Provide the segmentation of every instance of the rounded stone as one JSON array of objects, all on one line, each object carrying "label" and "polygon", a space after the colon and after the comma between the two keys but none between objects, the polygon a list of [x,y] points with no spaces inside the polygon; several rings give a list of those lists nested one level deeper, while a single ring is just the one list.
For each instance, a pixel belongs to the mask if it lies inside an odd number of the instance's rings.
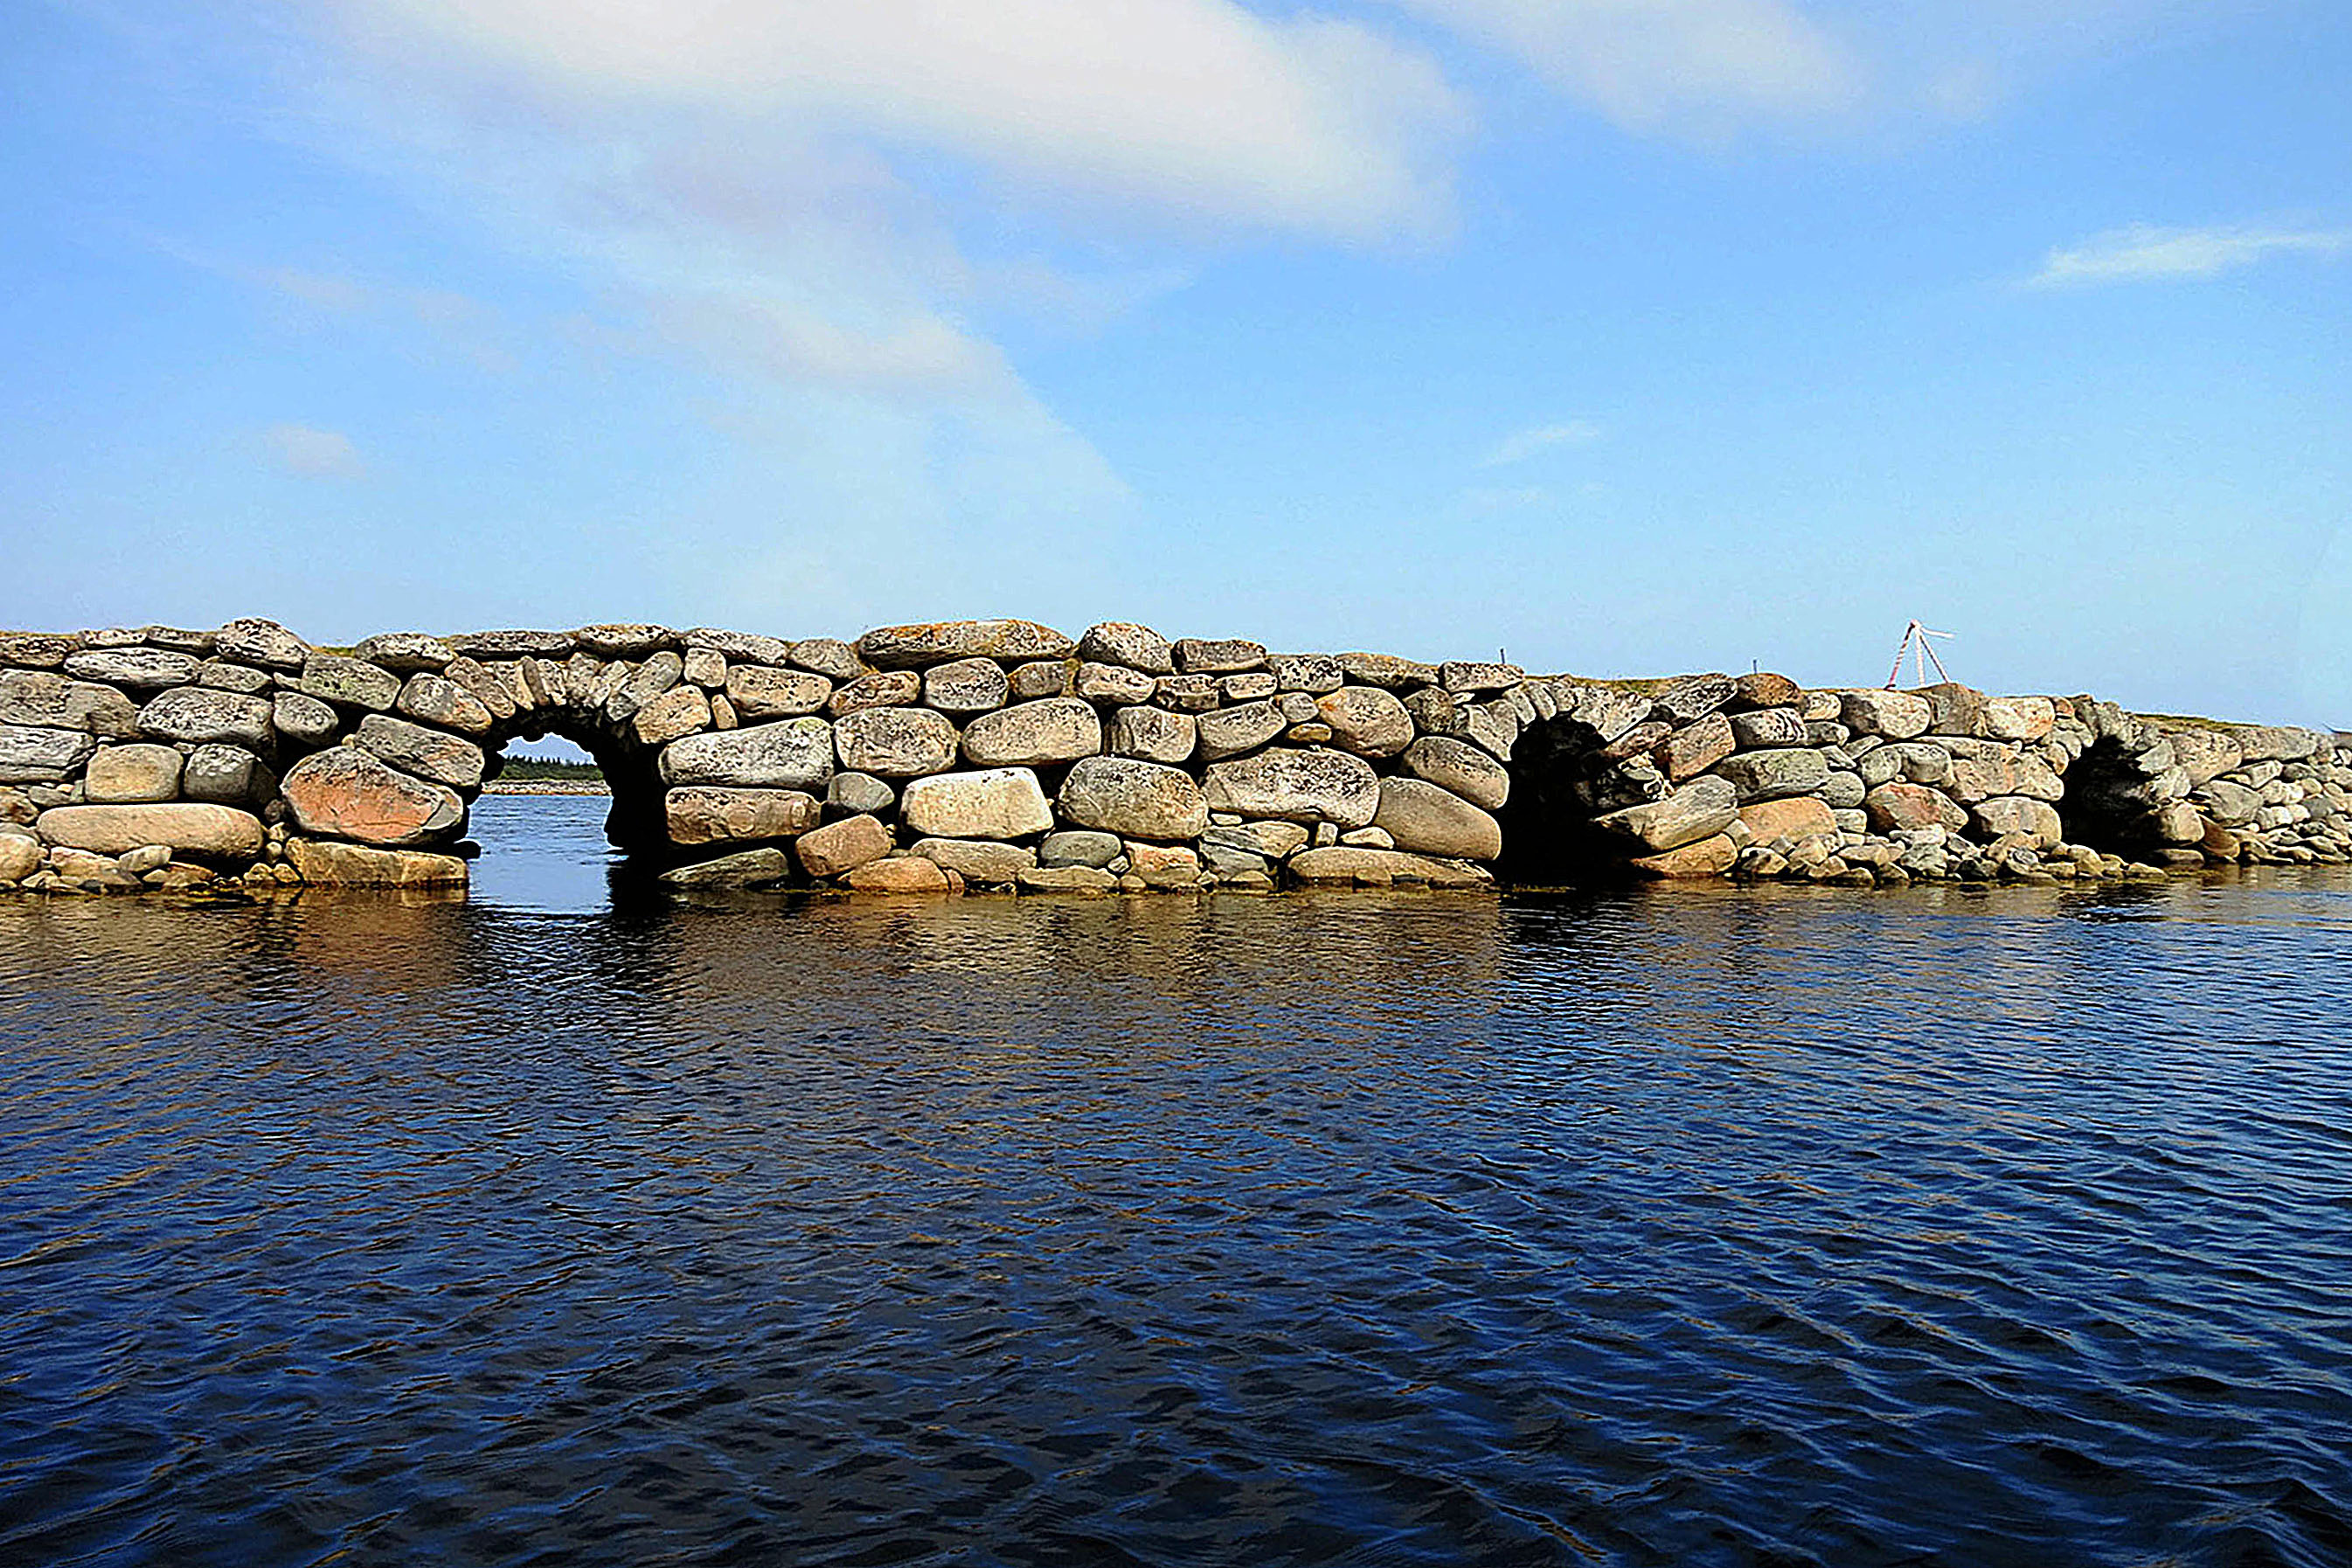
[{"label": "rounded stone", "polygon": [[375,711],[389,711],[401,694],[403,683],[399,676],[362,659],[314,652],[307,658],[299,676],[282,683],[288,689],[339,706]]},{"label": "rounded stone", "polygon": [[861,710],[840,718],[834,725],[835,746],[840,767],[888,778],[902,778],[945,772],[955,764],[959,737],[953,722],[932,710],[882,706]]},{"label": "rounded stone", "polygon": [[1490,811],[1501,808],[1508,799],[1511,779],[1507,769],[1485,751],[1447,736],[1422,736],[1404,750],[1400,763],[1413,776],[1423,779]]},{"label": "rounded stone", "polygon": [[299,693],[282,692],[277,694],[272,704],[272,725],[284,740],[306,746],[320,746],[332,740],[340,722],[333,710],[320,700]]},{"label": "rounded stone", "polygon": [[907,785],[901,802],[901,816],[911,831],[936,838],[1010,839],[1042,833],[1053,826],[1054,814],[1034,772],[1024,766],[972,772],[940,773],[917,779]]},{"label": "rounded stone", "polygon": [[394,767],[428,781],[462,790],[477,789],[482,783],[487,761],[482,750],[466,740],[378,712],[364,717],[355,732],[358,744]]},{"label": "rounded stone", "polygon": [[1016,883],[1019,874],[1038,865],[1038,852],[1027,847],[1002,842],[945,838],[928,838],[916,843],[911,852],[962,877],[967,883],[983,886],[1005,886]]},{"label": "rounded stone", "polygon": [[1107,867],[1123,852],[1123,843],[1118,834],[1088,829],[1066,829],[1048,834],[1041,842],[1037,857],[1039,865],[1047,868],[1069,866],[1079,866],[1099,869]]},{"label": "rounded stone", "polygon": [[824,677],[799,670],[740,664],[728,666],[724,682],[725,695],[740,721],[753,721],[813,714],[824,708],[835,690],[832,682]]},{"label": "rounded stone", "polygon": [[1435,784],[1415,778],[1392,777],[1381,780],[1379,805],[1371,826],[1387,833],[1397,848],[1412,852],[1459,859],[1491,860],[1499,857],[1502,846],[1500,825],[1486,812]]},{"label": "rounded stone", "polygon": [[1102,750],[1103,734],[1099,717],[1092,704],[1076,698],[1051,698],[1013,706],[975,718],[962,734],[963,755],[970,763],[982,767],[1048,765],[1094,755]]},{"label": "rounded stone", "polygon": [[840,877],[841,885],[862,893],[940,895],[957,890],[944,868],[938,862],[925,856],[907,855],[870,861]]},{"label": "rounded stone", "polygon": [[256,751],[267,750],[274,738],[273,702],[267,698],[189,685],[166,690],[149,701],[138,713],[140,731],[160,740],[203,743],[217,742],[242,745]]},{"label": "rounded stone", "polygon": [[1080,640],[1076,652],[1079,658],[1124,668],[1154,676],[1174,673],[1171,643],[1149,626],[1129,623],[1103,623],[1088,628]]},{"label": "rounded stone", "polygon": [[227,623],[215,633],[215,652],[223,658],[279,669],[299,669],[310,653],[309,646],[284,626],[267,619],[245,618]]},{"label": "rounded stone", "polygon": [[178,794],[184,763],[184,755],[173,747],[151,742],[101,746],[89,760],[84,780],[85,797],[91,803],[128,803],[169,801]]},{"label": "rounded stone", "polygon": [[1280,737],[1290,727],[1278,704],[1269,700],[1256,700],[1201,714],[1196,721],[1199,752],[1203,761],[1212,761],[1252,751]]},{"label": "rounded stone", "polygon": [[1119,709],[1111,715],[1107,748],[1114,754],[1169,764],[1182,763],[1193,755],[1197,743],[1197,724],[1192,715],[1172,712],[1154,707],[1134,706]]},{"label": "rounded stone", "polygon": [[893,845],[891,831],[874,816],[860,815],[822,826],[803,836],[795,844],[795,852],[804,870],[812,877],[825,878],[847,872],[887,855]]},{"label": "rounded stone", "polygon": [[1081,759],[1073,766],[1057,796],[1062,816],[1080,826],[1133,839],[1178,840],[1196,837],[1207,828],[1209,805],[1199,784],[1181,770],[1136,759],[1096,756]]},{"label": "rounded stone", "polygon": [[17,882],[39,870],[43,858],[43,850],[38,839],[14,833],[0,833],[0,882]]},{"label": "rounded stone", "polygon": [[709,784],[813,790],[824,788],[835,771],[833,728],[821,719],[803,718],[691,735],[670,743],[662,750],[657,770],[665,784]]},{"label": "rounded stone", "polygon": [[923,674],[921,684],[922,701],[929,706],[950,713],[982,713],[1003,707],[1010,698],[1010,683],[1003,667],[992,659],[971,658],[933,667]]},{"label": "rounded stone", "polygon": [[270,768],[251,752],[240,747],[217,742],[196,747],[187,757],[181,783],[182,793],[190,799],[242,806],[260,807],[277,795],[278,781]]},{"label": "rounded stone", "polygon": [[215,804],[168,803],[159,804],[89,805],[57,807],[42,813],[36,825],[39,837],[51,845],[113,857],[150,845],[164,845],[174,852],[224,858],[251,858],[260,855],[265,837],[259,818],[247,812]]},{"label": "rounded stone", "polygon": [[1317,704],[1322,721],[1331,730],[1334,744],[1360,755],[1384,757],[1402,752],[1414,739],[1413,724],[1401,700],[1386,689],[1370,686],[1347,686],[1320,697]]},{"label": "rounded stone", "polygon": [[854,772],[841,772],[834,774],[827,788],[826,805],[845,815],[867,814],[878,816],[888,811],[896,802],[896,794],[890,785],[870,774]]},{"label": "rounded stone", "polygon": [[693,846],[736,841],[776,839],[796,837],[817,827],[822,808],[814,796],[803,791],[785,789],[746,789],[689,784],[670,789],[665,795],[665,817],[669,839],[679,846]]},{"label": "rounded stone", "polygon": [[440,637],[416,632],[379,634],[362,640],[355,648],[355,656],[397,674],[407,675],[422,672],[438,672],[458,657],[456,648]]},{"label": "rounded stone", "polygon": [[1379,778],[1364,760],[1341,751],[1274,748],[1243,758],[1211,763],[1206,769],[1206,795],[1212,808],[1250,817],[1288,819],[1310,824],[1325,820],[1344,828],[1369,826],[1379,807]]},{"label": "rounded stone", "polygon": [[366,749],[343,745],[310,755],[288,773],[279,787],[298,826],[307,834],[350,839],[376,847],[397,847],[429,842],[456,829],[464,820],[464,804],[452,790],[400,773]]}]

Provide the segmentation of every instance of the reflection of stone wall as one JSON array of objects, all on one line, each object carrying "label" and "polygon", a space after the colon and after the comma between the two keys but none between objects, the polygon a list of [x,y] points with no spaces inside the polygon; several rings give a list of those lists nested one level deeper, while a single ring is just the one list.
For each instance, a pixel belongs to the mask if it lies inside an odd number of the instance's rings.
[{"label": "reflection of stone wall", "polygon": [[313,648],[276,623],[247,619],[205,634],[163,628],[0,636],[0,883],[50,890],[312,883],[463,886],[466,813],[510,740],[561,733],[596,754],[614,791],[610,836],[681,885],[825,884],[867,891],[1192,889],[1326,883],[1485,886],[1507,858],[1505,831],[1574,844],[1584,866],[1671,878],[1731,875],[1853,881],[2126,874],[2130,865],[2345,859],[2352,847],[2352,752],[2321,732],[2140,720],[2092,699],[1992,698],[1958,687],[1811,692],[1771,674],[1623,684],[1535,678],[1502,663],[1423,664],[1381,654],[1281,655],[1244,641],[1167,640],[1142,626],[1103,624],[1075,639],[1034,623],[988,620],[881,628],[851,643],[641,626],[374,637],[343,654]]}]

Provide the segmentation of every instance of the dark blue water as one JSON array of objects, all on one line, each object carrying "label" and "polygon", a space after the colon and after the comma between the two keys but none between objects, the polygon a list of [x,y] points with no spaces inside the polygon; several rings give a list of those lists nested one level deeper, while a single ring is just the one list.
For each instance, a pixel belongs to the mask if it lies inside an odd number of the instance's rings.
[{"label": "dark blue water", "polygon": [[1708,889],[1524,900],[1434,895],[676,906],[608,894],[595,801],[486,802],[477,899],[322,898],[254,909],[0,902],[0,1560],[11,1563],[675,1563],[2341,1564],[2352,1561],[2352,879],[2317,873],[2095,891]]}]

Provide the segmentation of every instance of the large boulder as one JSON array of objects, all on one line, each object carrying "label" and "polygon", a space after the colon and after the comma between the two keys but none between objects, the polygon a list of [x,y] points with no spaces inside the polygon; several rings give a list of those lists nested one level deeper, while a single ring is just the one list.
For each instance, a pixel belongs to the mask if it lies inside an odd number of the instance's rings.
[{"label": "large boulder", "polygon": [[138,734],[138,707],[121,692],[102,684],[73,680],[47,670],[0,670],[0,724],[82,731],[106,738],[129,739]]},{"label": "large boulder", "polygon": [[48,844],[105,855],[118,855],[150,845],[168,846],[174,853],[228,859],[250,859],[261,854],[264,837],[261,821],[253,814],[225,805],[196,803],[158,803],[60,806],[43,812],[35,826],[40,837]]},{"label": "large boulder", "polygon": [[1737,746],[1732,722],[1721,712],[1717,710],[1672,731],[1651,750],[1651,758],[1670,781],[1678,783],[1699,774],[1732,753]]},{"label": "large boulder", "polygon": [[1827,785],[1831,772],[1821,751],[1807,748],[1785,748],[1738,753],[1717,763],[1713,773],[1733,784],[1741,803],[1813,793]]},{"label": "large boulder", "polygon": [[139,712],[138,724],[142,732],[155,739],[196,743],[226,742],[258,751],[268,749],[274,737],[273,705],[267,698],[194,686],[169,689],[150,700]]},{"label": "large boulder", "polygon": [[756,665],[730,664],[725,676],[724,693],[740,719],[747,722],[813,714],[824,708],[835,689],[827,678],[803,671]]},{"label": "large boulder", "polygon": [[1809,744],[1809,731],[1801,713],[1795,707],[1771,707],[1744,710],[1729,715],[1728,723],[1737,747],[1748,750],[1801,747]]},{"label": "large boulder", "polygon": [[1397,849],[1372,847],[1332,846],[1298,852],[1285,864],[1290,879],[1307,886],[1338,885],[1384,887],[1401,883],[1445,888],[1473,888],[1491,885],[1492,876],[1480,868],[1429,858]]},{"label": "large boulder", "polygon": [[1890,740],[1906,740],[1927,732],[1934,719],[1934,708],[1927,699],[1913,693],[1876,689],[1863,689],[1840,692],[1840,721],[1856,734],[1879,736]]},{"label": "large boulder", "polygon": [[1193,755],[1197,745],[1197,721],[1193,716],[1147,706],[1133,706],[1118,709],[1112,715],[1107,739],[1108,751],[1117,755],[1171,764],[1184,763]]},{"label": "large boulder", "polygon": [[201,661],[186,653],[143,647],[121,647],[74,652],[62,662],[65,673],[72,678],[137,689],[162,689],[197,681]]},{"label": "large boulder", "polygon": [[455,791],[399,773],[366,749],[342,745],[306,758],[287,773],[279,787],[298,826],[306,834],[349,839],[386,848],[431,843],[457,828],[464,822],[464,805]]},{"label": "large boulder", "polygon": [[1378,806],[1371,826],[1386,831],[1398,849],[1445,858],[1483,861],[1498,858],[1502,847],[1501,828],[1495,818],[1474,805],[1433,784],[1415,778],[1391,777],[1380,781]]},{"label": "large boulder", "polygon": [[1307,823],[1328,820],[1345,829],[1369,826],[1380,806],[1380,780],[1370,765],[1351,753],[1334,750],[1272,748],[1247,757],[1210,763],[1206,769],[1205,791],[1210,808],[1249,817],[1286,819]]},{"label": "large boulder", "polygon": [[195,747],[186,757],[180,785],[181,794],[188,799],[244,807],[262,808],[277,796],[279,789],[276,774],[259,757],[241,747],[220,743],[211,743]]},{"label": "large boulder", "polygon": [[804,870],[812,877],[822,879],[839,875],[880,858],[890,852],[894,843],[890,828],[870,816],[856,816],[829,824],[803,835],[795,844],[795,852]]},{"label": "large boulder", "polygon": [[78,729],[42,729],[35,724],[0,724],[0,783],[60,783],[96,751],[100,739]]},{"label": "large boulder", "polygon": [[961,739],[964,759],[982,768],[1051,765],[1097,754],[1102,750],[1103,735],[1099,715],[1091,704],[1073,696],[1029,701],[980,715],[970,723]]},{"label": "large boulder", "polygon": [[421,632],[379,634],[364,639],[354,648],[355,656],[402,676],[425,672],[439,672],[457,657],[457,650],[444,639]]},{"label": "large boulder", "polygon": [[171,801],[178,795],[184,764],[184,754],[173,746],[152,743],[132,743],[102,746],[89,758],[84,782],[85,799],[92,803],[136,803]]},{"label": "large boulder", "polygon": [[716,843],[790,838],[817,827],[823,808],[815,797],[803,790],[743,788],[707,785],[683,785],[667,790],[664,804],[667,834],[672,843],[691,847]]},{"label": "large boulder", "polygon": [[1891,781],[1870,789],[1863,804],[1874,830],[1883,834],[1939,826],[1957,833],[1968,826],[1969,813],[1949,796],[1934,788],[1916,784]]},{"label": "large boulder", "polygon": [[944,869],[953,871],[971,885],[993,887],[1013,886],[1022,872],[1037,867],[1038,852],[1028,847],[1003,842],[945,838],[927,838],[917,843],[910,853],[929,859]]},{"label": "large boulder", "polygon": [[814,791],[824,789],[835,772],[835,743],[832,727],[821,719],[804,718],[692,735],[670,743],[662,751],[657,770],[665,784],[711,784]]},{"label": "large boulder", "polygon": [[1068,657],[1076,644],[1065,635],[1038,624],[1018,620],[977,620],[888,626],[869,630],[856,641],[856,652],[879,669],[919,668],[977,656],[1009,663]]},{"label": "large boulder", "polygon": [[1333,745],[1365,757],[1389,757],[1403,752],[1414,740],[1414,726],[1402,701],[1390,691],[1371,685],[1345,686],[1318,697],[1316,705],[1322,721],[1331,729]]},{"label": "large boulder", "polygon": [[1010,684],[1003,667],[991,658],[971,658],[932,667],[924,672],[921,685],[922,700],[926,705],[950,713],[983,713],[1004,706],[1010,699]]},{"label": "large boulder", "polygon": [[1196,721],[1199,752],[1203,761],[1212,761],[1252,751],[1280,737],[1290,726],[1277,703],[1261,700],[1202,713]]},{"label": "large boulder", "polygon": [[227,623],[215,633],[215,650],[219,658],[276,669],[300,669],[310,653],[309,645],[279,624],[260,618],[245,618]]},{"label": "large boulder", "polygon": [[1401,756],[1402,764],[1412,776],[1428,781],[1489,811],[1499,809],[1508,799],[1511,779],[1507,770],[1486,752],[1448,736],[1429,734],[1414,741]]},{"label": "large boulder", "polygon": [[785,880],[791,874],[792,865],[784,850],[773,846],[763,846],[669,869],[656,879],[665,885],[686,889],[731,889],[763,887]]},{"label": "large boulder", "polygon": [[1034,772],[1026,767],[1008,767],[981,771],[935,774],[910,782],[902,795],[901,814],[908,826],[916,833],[937,838],[1007,839],[1042,833],[1054,826],[1054,814]]},{"label": "large boulder", "polygon": [[461,790],[477,789],[482,783],[487,761],[481,749],[463,739],[380,713],[371,713],[362,719],[356,732],[356,743],[394,767],[426,780]]},{"label": "large boulder", "polygon": [[1061,816],[1081,826],[1144,840],[1179,840],[1197,837],[1208,826],[1209,803],[1200,786],[1183,771],[1136,759],[1096,756],[1081,759],[1072,767],[1057,796]]},{"label": "large boulder", "polygon": [[2058,811],[2048,802],[2027,796],[2005,796],[1981,801],[1969,807],[1969,814],[1979,832],[1987,838],[1997,838],[2012,833],[2029,835],[2037,849],[2050,849],[2063,841],[2063,825]]},{"label": "large boulder", "polygon": [[1082,659],[1122,667],[1155,676],[1174,673],[1171,644],[1150,627],[1130,623],[1102,623],[1087,629],[1077,645],[1076,655]]},{"label": "large boulder", "polygon": [[394,704],[396,711],[426,723],[476,736],[488,735],[496,720],[491,710],[465,687],[436,673],[418,672],[408,677]]},{"label": "large boulder", "polygon": [[280,683],[284,687],[339,707],[382,712],[391,710],[404,688],[401,678],[376,665],[359,658],[314,652],[307,658],[299,675]]},{"label": "large boulder", "polygon": [[373,848],[356,845],[297,837],[286,844],[287,858],[306,885],[316,886],[462,888],[469,878],[467,862],[460,857],[418,850]]},{"label": "large boulder", "polygon": [[1636,841],[1654,851],[1665,851],[1722,833],[1738,816],[1738,797],[1730,782],[1715,776],[1701,776],[1684,784],[1663,798],[1616,810],[1594,818],[1595,827]]},{"label": "large boulder", "polygon": [[1838,831],[1833,809],[1823,800],[1814,796],[1798,796],[1750,804],[1738,808],[1738,816],[1754,844],[1767,845],[1782,837],[1796,841]]},{"label": "large boulder", "polygon": [[1707,879],[1726,875],[1738,861],[1738,847],[1728,835],[1719,834],[1656,854],[1628,860],[1629,868],[1641,874],[1661,879]]}]

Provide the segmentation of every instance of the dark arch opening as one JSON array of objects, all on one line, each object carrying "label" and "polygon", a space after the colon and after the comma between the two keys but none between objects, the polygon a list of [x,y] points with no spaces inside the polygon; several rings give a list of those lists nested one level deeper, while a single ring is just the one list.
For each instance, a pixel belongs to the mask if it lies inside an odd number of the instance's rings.
[{"label": "dark arch opening", "polygon": [[657,868],[677,858],[667,831],[657,748],[638,745],[594,724],[562,722],[561,717],[535,712],[484,738],[486,784],[502,777],[510,760],[509,749],[517,742],[540,742],[552,734],[585,752],[600,770],[610,794],[604,826],[606,841],[636,860]]},{"label": "dark arch opening", "polygon": [[2095,740],[2067,769],[2064,797],[2059,807],[2066,840],[2108,854],[2137,858],[2162,846],[2149,786],[2151,780],[2132,753],[2113,737]]},{"label": "dark arch opening", "polygon": [[1495,868],[1502,882],[1524,886],[1555,886],[1626,879],[1628,876],[1629,841],[1593,826],[1597,816],[1657,797],[1626,773],[1599,731],[1563,713],[1524,727],[1515,743],[1507,764],[1512,780],[1510,795],[1496,815],[1502,827],[1503,853]]}]

